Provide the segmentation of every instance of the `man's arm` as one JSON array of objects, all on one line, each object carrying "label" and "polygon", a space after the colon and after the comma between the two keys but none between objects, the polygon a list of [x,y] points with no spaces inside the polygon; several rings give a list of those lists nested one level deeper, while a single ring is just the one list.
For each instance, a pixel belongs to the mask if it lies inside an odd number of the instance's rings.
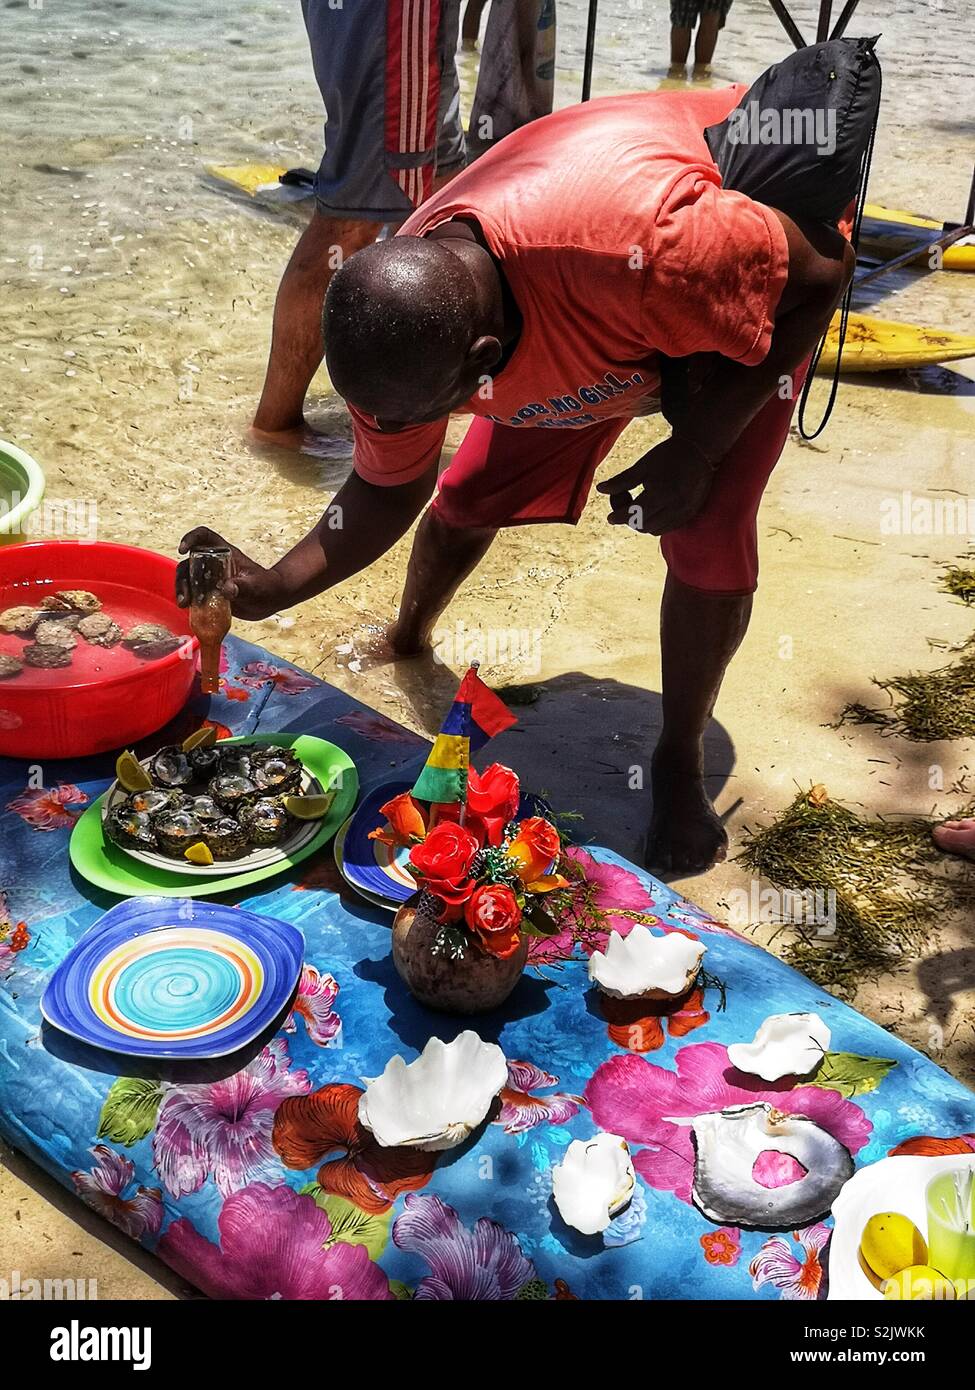
[{"label": "man's arm", "polygon": [[[829,322],[853,273],[856,258],[851,246],[837,230],[820,224],[800,223],[776,210],[772,210],[784,229],[789,253],[789,275],[775,312],[775,324],[769,351],[760,365],[747,367],[722,357],[702,385],[666,416],[673,429],[672,437],[651,450],[629,469],[599,486],[599,491],[610,494],[613,500],[610,522],[659,535],[688,523],[705,503],[716,468],[760,408],[813,351]],[[637,486],[646,489],[636,502],[630,494]]]},{"label": "man's arm", "polygon": [[[274,565],[266,569],[232,545],[234,576],[225,588],[235,616],[247,620],[259,620],[324,591],[368,566],[393,546],[409,529],[431,496],[438,475],[435,461],[421,477],[389,488],[368,483],[354,473],[347,479],[313,529]],[[209,528],[199,527],[188,532],[179,543],[183,555],[193,546],[229,544]],[[185,561],[177,569],[177,602],[184,608],[190,603]]]}]

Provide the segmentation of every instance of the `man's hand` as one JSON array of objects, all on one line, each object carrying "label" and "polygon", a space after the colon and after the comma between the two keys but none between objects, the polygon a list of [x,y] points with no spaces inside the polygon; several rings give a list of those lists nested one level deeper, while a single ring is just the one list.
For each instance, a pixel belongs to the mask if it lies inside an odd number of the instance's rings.
[{"label": "man's hand", "polygon": [[[198,527],[185,534],[179,545],[179,553],[186,554],[191,548],[203,546],[229,546],[232,557],[232,578],[225,583],[222,590],[230,600],[233,616],[247,620],[260,620],[288,606],[290,602],[281,577],[276,571],[264,568],[207,527]],[[188,607],[191,600],[188,578],[188,561],[181,561],[177,567],[176,580],[176,596],[179,607]]]},{"label": "man's hand", "polygon": [[[627,525],[638,532],[660,535],[684,526],[698,514],[706,502],[714,477],[714,466],[695,445],[673,436],[653,448],[627,470],[598,485],[598,491],[611,497],[610,525]],[[631,491],[639,486],[644,490],[634,499]]]}]

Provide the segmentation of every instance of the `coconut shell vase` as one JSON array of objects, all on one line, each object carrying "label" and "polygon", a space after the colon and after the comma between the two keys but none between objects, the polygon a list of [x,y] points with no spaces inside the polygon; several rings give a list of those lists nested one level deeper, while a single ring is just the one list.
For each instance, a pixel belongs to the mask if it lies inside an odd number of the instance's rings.
[{"label": "coconut shell vase", "polygon": [[434,914],[438,904],[429,894],[419,893],[399,908],[393,921],[392,952],[396,969],[413,996],[423,1005],[447,1013],[469,1015],[487,1012],[499,1007],[513,991],[524,970],[528,952],[528,938],[523,936],[515,952],[504,959],[483,950],[472,937],[468,939],[462,956],[456,957],[437,946],[442,929]]}]

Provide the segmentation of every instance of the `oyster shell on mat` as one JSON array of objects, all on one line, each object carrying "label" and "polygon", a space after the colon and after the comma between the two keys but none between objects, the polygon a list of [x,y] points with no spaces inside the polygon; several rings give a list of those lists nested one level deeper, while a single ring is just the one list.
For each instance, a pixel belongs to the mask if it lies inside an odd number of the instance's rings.
[{"label": "oyster shell on mat", "polygon": [[153,826],[159,848],[170,857],[181,857],[189,846],[204,838],[204,827],[200,820],[185,808],[171,811],[164,811],[154,818]]},{"label": "oyster shell on mat", "polygon": [[790,1115],[764,1102],[700,1114],[691,1121],[696,1151],[692,1196],[695,1205],[715,1224],[763,1230],[798,1230],[826,1217],[841,1188],[854,1172],[854,1160],[846,1147],[819,1125],[803,1115]]},{"label": "oyster shell on mat", "polygon": [[235,812],[248,801],[256,799],[259,795],[259,790],[254,782],[248,777],[241,774],[228,774],[222,773],[210,781],[208,788],[209,795],[229,811]]},{"label": "oyster shell on mat", "polygon": [[241,807],[239,813],[239,820],[251,843],[255,845],[268,846],[280,843],[288,834],[294,822],[287,812],[281,798],[265,796]]},{"label": "oyster shell on mat", "polygon": [[42,615],[42,610],[31,606],[22,605],[9,608],[0,613],[0,631],[7,633],[17,633],[25,635],[31,633]]},{"label": "oyster shell on mat", "polygon": [[69,651],[74,649],[77,644],[77,637],[69,624],[53,619],[37,623],[34,633],[34,640],[36,644],[44,646],[57,646]]},{"label": "oyster shell on mat", "polygon": [[145,660],[155,660],[178,649],[184,639],[177,636],[163,625],[146,622],[134,625],[124,636],[122,640],[124,645],[132,650],[134,654]]},{"label": "oyster shell on mat", "polygon": [[41,607],[49,612],[72,612],[78,614],[91,614],[102,608],[101,600],[94,594],[89,591],[78,589],[71,590],[61,590],[47,596],[42,600]]},{"label": "oyster shell on mat", "polygon": [[107,648],[116,644],[122,639],[122,631],[119,625],[105,612],[96,612],[79,619],[77,626],[77,632],[89,643]]},{"label": "oyster shell on mat", "polygon": [[157,846],[157,839],[152,815],[147,811],[138,809],[132,805],[130,798],[112,807],[105,817],[104,828],[110,840],[125,848],[141,850],[154,850]]},{"label": "oyster shell on mat", "polygon": [[679,932],[656,935],[646,926],[636,925],[625,938],[615,931],[611,932],[604,951],[595,951],[590,958],[588,970],[590,980],[594,981],[605,994],[618,998],[654,997],[679,997],[690,988],[699,970],[706,947]]},{"label": "oyster shell on mat", "polygon": [[187,787],[194,779],[194,773],[187,754],[177,745],[167,745],[157,751],[149,761],[148,772],[154,783],[169,788]]},{"label": "oyster shell on mat", "polygon": [[31,644],[23,649],[22,655],[25,663],[30,666],[42,669],[51,669],[64,668],[70,666],[72,661],[71,649],[57,645],[49,645]]},{"label": "oyster shell on mat", "polygon": [[566,1224],[588,1235],[594,1235],[606,1229],[615,1217],[631,1200],[635,1186],[635,1173],[627,1142],[619,1136],[603,1132],[588,1140],[574,1140],[567,1148],[562,1162],[552,1168],[552,1183],[555,1205]]},{"label": "oyster shell on mat", "polygon": [[15,656],[4,653],[0,653],[0,680],[10,678],[20,674],[23,668],[23,662]]},{"label": "oyster shell on mat", "polygon": [[248,838],[239,821],[227,815],[222,815],[219,819],[201,821],[203,841],[210,850],[215,860],[230,860],[240,856],[248,848]]},{"label": "oyster shell on mat", "polygon": [[361,1078],[367,1086],[358,1103],[358,1119],[384,1148],[404,1146],[433,1151],[447,1150],[463,1142],[487,1116],[492,1102],[507,1081],[507,1064],[501,1048],[467,1029],[448,1044],[435,1037],[429,1039],[420,1056],[408,1065],[400,1055],[392,1056],[379,1078]]},{"label": "oyster shell on mat", "polygon": [[731,1044],[728,1048],[729,1060],[738,1071],[757,1075],[770,1083],[786,1076],[806,1076],[819,1065],[831,1042],[831,1030],[816,1013],[788,1013],[768,1016],[761,1024],[752,1042]]}]

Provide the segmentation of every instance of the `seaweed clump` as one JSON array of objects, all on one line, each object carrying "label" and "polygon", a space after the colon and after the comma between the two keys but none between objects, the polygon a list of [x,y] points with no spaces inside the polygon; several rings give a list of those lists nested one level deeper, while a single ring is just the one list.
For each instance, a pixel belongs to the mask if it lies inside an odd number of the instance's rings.
[{"label": "seaweed clump", "polygon": [[975,899],[975,887],[968,864],[945,855],[931,840],[932,820],[923,817],[894,819],[861,817],[817,788],[800,794],[771,826],[748,834],[738,861],[788,893],[830,895],[833,919],[826,930],[791,920],[779,929],[792,933],[780,955],[817,983],[849,998],[864,978],[893,970],[921,953],[941,915]]}]

